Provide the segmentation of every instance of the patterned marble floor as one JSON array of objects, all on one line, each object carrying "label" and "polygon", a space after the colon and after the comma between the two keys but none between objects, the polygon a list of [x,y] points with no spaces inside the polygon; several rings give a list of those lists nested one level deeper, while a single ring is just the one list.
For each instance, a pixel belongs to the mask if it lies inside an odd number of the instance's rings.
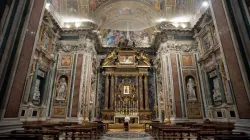
[{"label": "patterned marble floor", "polygon": [[148,133],[142,132],[107,132],[103,137],[102,135],[101,140],[153,140],[153,136],[152,138]]}]

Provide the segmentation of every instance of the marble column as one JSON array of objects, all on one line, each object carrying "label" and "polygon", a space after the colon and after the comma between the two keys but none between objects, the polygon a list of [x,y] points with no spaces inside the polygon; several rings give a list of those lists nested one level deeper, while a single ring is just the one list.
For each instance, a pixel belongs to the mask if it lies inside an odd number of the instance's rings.
[{"label": "marble column", "polygon": [[144,99],[143,98],[143,84],[142,75],[140,75],[139,78],[139,88],[140,102],[140,110],[144,110],[144,106],[143,103]]},{"label": "marble column", "polygon": [[148,110],[149,110],[149,106],[148,93],[148,77],[146,74],[144,77],[144,89],[145,103],[145,109]]},{"label": "marble column", "polygon": [[111,78],[111,86],[110,99],[110,109],[113,110],[114,108],[114,94],[115,86],[114,88],[115,83],[113,82],[115,82],[114,79],[114,75],[112,75]]},{"label": "marble column", "polygon": [[106,75],[105,86],[105,98],[104,109],[107,110],[108,108],[108,101],[109,97],[108,99],[109,95],[109,75]]}]

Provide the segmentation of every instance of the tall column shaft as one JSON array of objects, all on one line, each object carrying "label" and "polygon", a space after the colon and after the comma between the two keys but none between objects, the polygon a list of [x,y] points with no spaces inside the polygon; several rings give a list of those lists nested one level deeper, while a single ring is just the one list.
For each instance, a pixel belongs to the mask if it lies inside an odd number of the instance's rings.
[{"label": "tall column shaft", "polygon": [[108,99],[109,95],[109,77],[110,76],[106,75],[105,84],[105,98],[104,109],[107,110],[108,108],[108,101],[109,97]]},{"label": "tall column shaft", "polygon": [[114,90],[115,86],[114,88],[115,83],[113,82],[115,82],[114,77],[112,74],[111,79],[111,86],[110,99],[110,109],[113,110],[114,108],[114,92],[115,88]]},{"label": "tall column shaft", "polygon": [[149,110],[149,106],[148,93],[148,79],[147,74],[144,78],[144,89],[145,103],[145,109],[148,110]]},{"label": "tall column shaft", "polygon": [[140,110],[144,110],[143,99],[143,86],[142,75],[140,75],[139,78],[139,88],[140,102]]}]

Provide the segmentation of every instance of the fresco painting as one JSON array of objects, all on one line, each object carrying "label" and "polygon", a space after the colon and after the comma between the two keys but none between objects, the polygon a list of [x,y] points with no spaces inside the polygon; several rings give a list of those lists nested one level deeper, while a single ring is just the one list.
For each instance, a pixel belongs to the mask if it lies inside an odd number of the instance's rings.
[{"label": "fresco painting", "polygon": [[119,10],[120,15],[131,15],[135,12],[130,8],[126,7],[122,8]]},{"label": "fresco painting", "polygon": [[90,0],[90,8],[92,12],[94,12],[103,4],[109,0]]},{"label": "fresco painting", "polygon": [[135,42],[136,45],[145,46],[145,45],[149,45],[151,40],[149,32],[147,30],[137,31],[124,31],[114,30],[108,29],[104,35],[103,38],[103,45],[106,46],[114,46],[118,45],[120,40],[125,38],[129,40],[131,42]]},{"label": "fresco painting", "polygon": [[148,2],[153,6],[156,10],[161,11],[164,9],[164,1],[166,0],[145,0]]},{"label": "fresco painting", "polygon": [[68,4],[67,9],[67,14],[70,15],[74,16],[78,14],[77,3],[77,1],[75,0],[69,0],[71,1],[67,1],[67,6]]}]

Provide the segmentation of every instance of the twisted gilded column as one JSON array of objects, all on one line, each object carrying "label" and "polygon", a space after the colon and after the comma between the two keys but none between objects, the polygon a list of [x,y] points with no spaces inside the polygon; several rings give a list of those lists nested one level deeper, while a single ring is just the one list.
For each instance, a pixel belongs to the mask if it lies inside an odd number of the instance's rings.
[{"label": "twisted gilded column", "polygon": [[105,84],[105,98],[104,109],[107,110],[108,108],[108,104],[109,90],[109,75],[106,75]]},{"label": "twisted gilded column", "polygon": [[149,106],[148,93],[148,77],[146,74],[144,77],[144,90],[145,104],[145,109],[148,110],[149,110]]},{"label": "twisted gilded column", "polygon": [[114,81],[115,83],[114,76],[113,74],[111,77],[111,85],[110,98],[110,109],[113,110],[114,108],[113,109],[114,103],[114,92],[115,88],[114,85],[115,85]]},{"label": "twisted gilded column", "polygon": [[144,110],[143,99],[143,84],[142,75],[140,75],[139,78],[139,88],[140,102],[140,110]]}]

